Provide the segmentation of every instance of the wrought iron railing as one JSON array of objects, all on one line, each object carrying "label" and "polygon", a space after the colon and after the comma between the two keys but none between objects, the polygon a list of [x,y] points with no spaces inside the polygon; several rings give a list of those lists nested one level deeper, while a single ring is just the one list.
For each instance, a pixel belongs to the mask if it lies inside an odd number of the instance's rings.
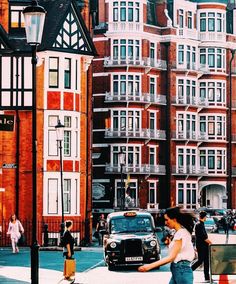
[{"label": "wrought iron railing", "polygon": [[[37,239],[40,246],[59,246],[60,236],[61,220],[54,220],[56,221],[42,222],[42,221],[37,223],[37,230],[38,234]],[[0,247],[11,246],[11,240],[9,235],[7,234],[9,222],[8,220],[2,220],[0,223]],[[79,245],[83,239],[84,234],[85,230],[85,223],[81,221],[73,221],[73,225],[72,234],[74,236],[76,245]],[[24,234],[25,238],[23,246],[32,246],[32,220],[21,220],[24,230]],[[69,216],[68,219],[72,219]]]}]

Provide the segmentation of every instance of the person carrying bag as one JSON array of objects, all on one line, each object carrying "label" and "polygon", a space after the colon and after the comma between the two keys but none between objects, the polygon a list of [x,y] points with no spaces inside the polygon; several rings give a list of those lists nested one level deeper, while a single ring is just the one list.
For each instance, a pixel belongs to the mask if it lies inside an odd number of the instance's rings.
[{"label": "person carrying bag", "polygon": [[67,258],[64,261],[64,270],[63,274],[66,280],[73,280],[75,279],[71,278],[75,276],[76,266],[76,261],[73,257],[74,253],[74,243],[75,241],[70,231],[71,231],[73,224],[73,222],[69,220],[65,222],[65,231],[62,238],[63,252],[63,257]]}]

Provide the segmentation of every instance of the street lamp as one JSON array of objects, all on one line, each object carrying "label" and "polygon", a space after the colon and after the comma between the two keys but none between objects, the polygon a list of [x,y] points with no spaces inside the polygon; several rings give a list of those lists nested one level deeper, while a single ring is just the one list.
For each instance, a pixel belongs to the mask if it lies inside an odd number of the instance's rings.
[{"label": "street lamp", "polygon": [[231,205],[232,197],[232,152],[232,64],[236,51],[236,49],[231,49],[230,69],[229,72],[229,105],[228,112],[229,110],[228,121],[228,135],[229,145],[227,159],[228,172],[227,187],[227,198],[228,196],[227,203],[227,207],[230,208],[231,208],[232,204]]},{"label": "street lamp", "polygon": [[123,169],[123,168],[125,164],[125,155],[126,157],[125,151],[124,153],[122,147],[121,150],[118,154],[119,163],[120,165],[121,181],[121,190],[120,199],[121,197],[120,207],[123,212],[124,208],[124,204],[125,206],[124,201],[125,198],[124,189],[125,191],[124,186]]},{"label": "street lamp", "polygon": [[64,198],[63,193],[64,195],[63,188],[63,171],[62,154],[62,141],[64,141],[64,127],[66,127],[62,124],[61,124],[60,120],[58,120],[58,124],[55,126],[56,130],[57,141],[59,149],[60,161],[60,169],[61,187],[61,204],[62,216],[61,223],[60,238],[60,242],[63,235],[65,226],[64,223]]},{"label": "street lamp", "polygon": [[41,42],[44,24],[45,16],[46,12],[44,8],[38,5],[37,1],[32,1],[31,5],[26,7],[23,11],[24,18],[25,24],[26,37],[27,43],[31,46],[32,56],[31,60],[32,66],[32,235],[31,258],[31,283],[38,284],[39,255],[39,246],[37,240],[37,115],[36,80],[36,69],[37,59],[36,55],[37,47]]}]

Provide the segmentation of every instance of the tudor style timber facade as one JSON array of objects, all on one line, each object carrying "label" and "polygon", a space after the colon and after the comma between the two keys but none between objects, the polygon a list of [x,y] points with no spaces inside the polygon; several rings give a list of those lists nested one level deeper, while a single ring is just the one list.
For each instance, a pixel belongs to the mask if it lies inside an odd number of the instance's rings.
[{"label": "tudor style timber facade", "polygon": [[[235,122],[236,79],[235,75],[236,57],[231,61],[232,71],[230,75],[231,51],[236,49],[236,3],[226,1],[186,0],[159,1],[153,0],[100,0],[94,10],[94,35],[93,40],[99,55],[93,61],[93,95],[94,101],[93,116],[93,203],[94,213],[107,212],[120,209],[125,186],[121,182],[121,169],[124,174],[126,187],[129,183],[135,207],[146,208],[151,212],[168,206],[179,205],[187,209],[194,209],[204,205],[216,208],[236,208],[236,188],[235,169],[236,165]],[[120,151],[125,152],[125,164],[121,167],[118,157]]]},{"label": "tudor style timber facade", "polygon": [[[38,49],[37,80],[37,202],[37,214],[39,223],[38,238],[39,244],[43,244],[43,235],[42,230],[43,224],[48,224],[49,238],[59,238],[60,227],[50,227],[53,221],[60,223],[62,213],[61,208],[60,159],[56,136],[55,126],[59,120],[65,125],[63,149],[63,179],[64,209],[65,219],[70,219],[80,223],[79,227],[73,229],[78,242],[84,239],[90,241],[92,224],[91,191],[91,122],[91,70],[90,66],[95,50],[88,31],[89,27],[89,8],[88,1],[61,0],[53,1],[42,0],[37,2],[47,11],[42,42]],[[21,220],[32,220],[32,170],[31,139],[32,133],[31,122],[32,114],[31,110],[32,102],[32,77],[31,54],[30,48],[26,43],[22,10],[32,1],[2,0],[0,7],[0,108],[1,114],[13,114],[15,118],[15,127],[13,132],[0,131],[0,222],[9,218],[11,214],[15,212]],[[14,164],[16,168],[8,168],[8,164]]]}]

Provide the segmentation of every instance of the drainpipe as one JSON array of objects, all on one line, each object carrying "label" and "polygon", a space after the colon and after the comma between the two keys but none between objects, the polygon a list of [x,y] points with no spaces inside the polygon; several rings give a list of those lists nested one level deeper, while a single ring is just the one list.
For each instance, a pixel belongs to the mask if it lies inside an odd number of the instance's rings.
[{"label": "drainpipe", "polygon": [[166,48],[166,61],[167,65],[166,78],[166,125],[166,176],[165,197],[165,205],[164,203],[165,208],[170,207],[171,203],[171,199],[170,201],[171,196],[170,192],[171,186],[171,181],[170,183],[171,175],[171,165],[170,161],[171,145],[171,134],[170,111],[171,105],[170,90],[170,86],[169,74],[170,70],[169,53],[170,42],[169,42],[164,43],[164,44]]},{"label": "drainpipe", "polygon": [[19,158],[20,152],[19,148],[20,144],[20,122],[18,106],[18,95],[19,71],[19,57],[16,57],[16,108],[17,106],[16,113],[16,169],[15,174],[16,172],[15,189],[15,197],[16,207],[15,212],[18,217],[19,215],[19,197],[20,199],[19,192]]}]

